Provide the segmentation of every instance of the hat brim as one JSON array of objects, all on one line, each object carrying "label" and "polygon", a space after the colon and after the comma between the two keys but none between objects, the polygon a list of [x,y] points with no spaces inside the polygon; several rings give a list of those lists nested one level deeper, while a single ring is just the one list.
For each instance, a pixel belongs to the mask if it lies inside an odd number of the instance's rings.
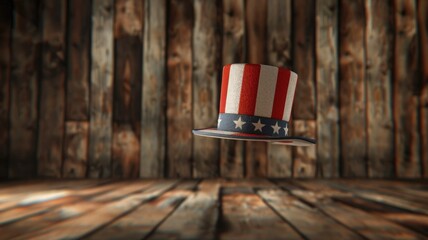
[{"label": "hat brim", "polygon": [[193,130],[193,134],[199,136],[215,138],[234,140],[253,141],[257,141],[268,142],[276,144],[296,146],[311,146],[315,144],[317,140],[305,137],[289,136],[285,137],[275,136],[270,136],[253,134],[234,132],[219,130],[215,128],[207,128],[205,129],[199,129]]}]

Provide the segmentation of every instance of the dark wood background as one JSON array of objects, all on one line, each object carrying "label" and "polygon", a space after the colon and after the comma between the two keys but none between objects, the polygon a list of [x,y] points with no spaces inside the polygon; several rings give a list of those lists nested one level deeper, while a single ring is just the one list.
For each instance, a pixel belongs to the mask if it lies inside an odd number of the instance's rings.
[{"label": "dark wood background", "polygon": [[[323,0],[193,0],[62,0],[1,0],[0,12],[0,178],[56,177],[76,178],[135,177],[325,177],[415,178],[428,177],[428,0],[355,0],[351,1]],[[237,62],[261,63],[289,67],[300,74],[293,112],[293,134],[317,137],[317,147],[306,148],[270,145],[263,143],[227,141],[192,137],[191,129],[216,125],[222,65]]]}]

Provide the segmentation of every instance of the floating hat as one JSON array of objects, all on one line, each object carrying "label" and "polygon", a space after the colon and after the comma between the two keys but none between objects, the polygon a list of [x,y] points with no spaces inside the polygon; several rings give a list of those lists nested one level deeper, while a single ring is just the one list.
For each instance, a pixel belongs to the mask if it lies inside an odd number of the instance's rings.
[{"label": "floating hat", "polygon": [[288,136],[289,123],[297,80],[297,74],[285,68],[258,64],[232,64],[224,66],[223,70],[219,114],[217,128],[210,128],[193,130],[194,134],[199,136],[238,140],[271,142],[281,144],[299,146],[309,146],[315,144],[315,140],[306,137]]}]

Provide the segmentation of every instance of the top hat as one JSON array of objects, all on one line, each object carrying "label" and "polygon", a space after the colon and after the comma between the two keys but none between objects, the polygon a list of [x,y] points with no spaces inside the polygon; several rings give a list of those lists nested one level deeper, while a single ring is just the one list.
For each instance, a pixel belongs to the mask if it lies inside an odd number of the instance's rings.
[{"label": "top hat", "polygon": [[218,123],[217,128],[210,128],[193,130],[194,134],[200,136],[235,140],[260,141],[270,142],[287,145],[302,146],[309,146],[315,144],[315,140],[306,137],[288,136],[289,124],[297,80],[297,74],[285,68],[258,64],[230,64],[223,67],[222,81],[219,112]]}]

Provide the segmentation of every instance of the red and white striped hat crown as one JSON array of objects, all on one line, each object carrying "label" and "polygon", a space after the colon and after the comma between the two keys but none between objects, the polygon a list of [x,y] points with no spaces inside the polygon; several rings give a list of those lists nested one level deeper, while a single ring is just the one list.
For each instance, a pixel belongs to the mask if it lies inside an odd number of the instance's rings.
[{"label": "red and white striped hat crown", "polygon": [[231,64],[224,66],[223,71],[219,113],[241,114],[246,115],[263,117],[286,121],[289,121],[298,77],[297,74],[285,68],[271,66],[258,64]]},{"label": "red and white striped hat crown", "polygon": [[220,100],[218,123],[217,128],[213,128],[194,130],[194,134],[201,136],[242,140],[265,141],[291,145],[306,146],[314,144],[315,140],[304,137],[288,137],[288,129],[297,81],[297,74],[285,68],[271,66],[258,64],[230,64],[223,67],[222,82]]}]

